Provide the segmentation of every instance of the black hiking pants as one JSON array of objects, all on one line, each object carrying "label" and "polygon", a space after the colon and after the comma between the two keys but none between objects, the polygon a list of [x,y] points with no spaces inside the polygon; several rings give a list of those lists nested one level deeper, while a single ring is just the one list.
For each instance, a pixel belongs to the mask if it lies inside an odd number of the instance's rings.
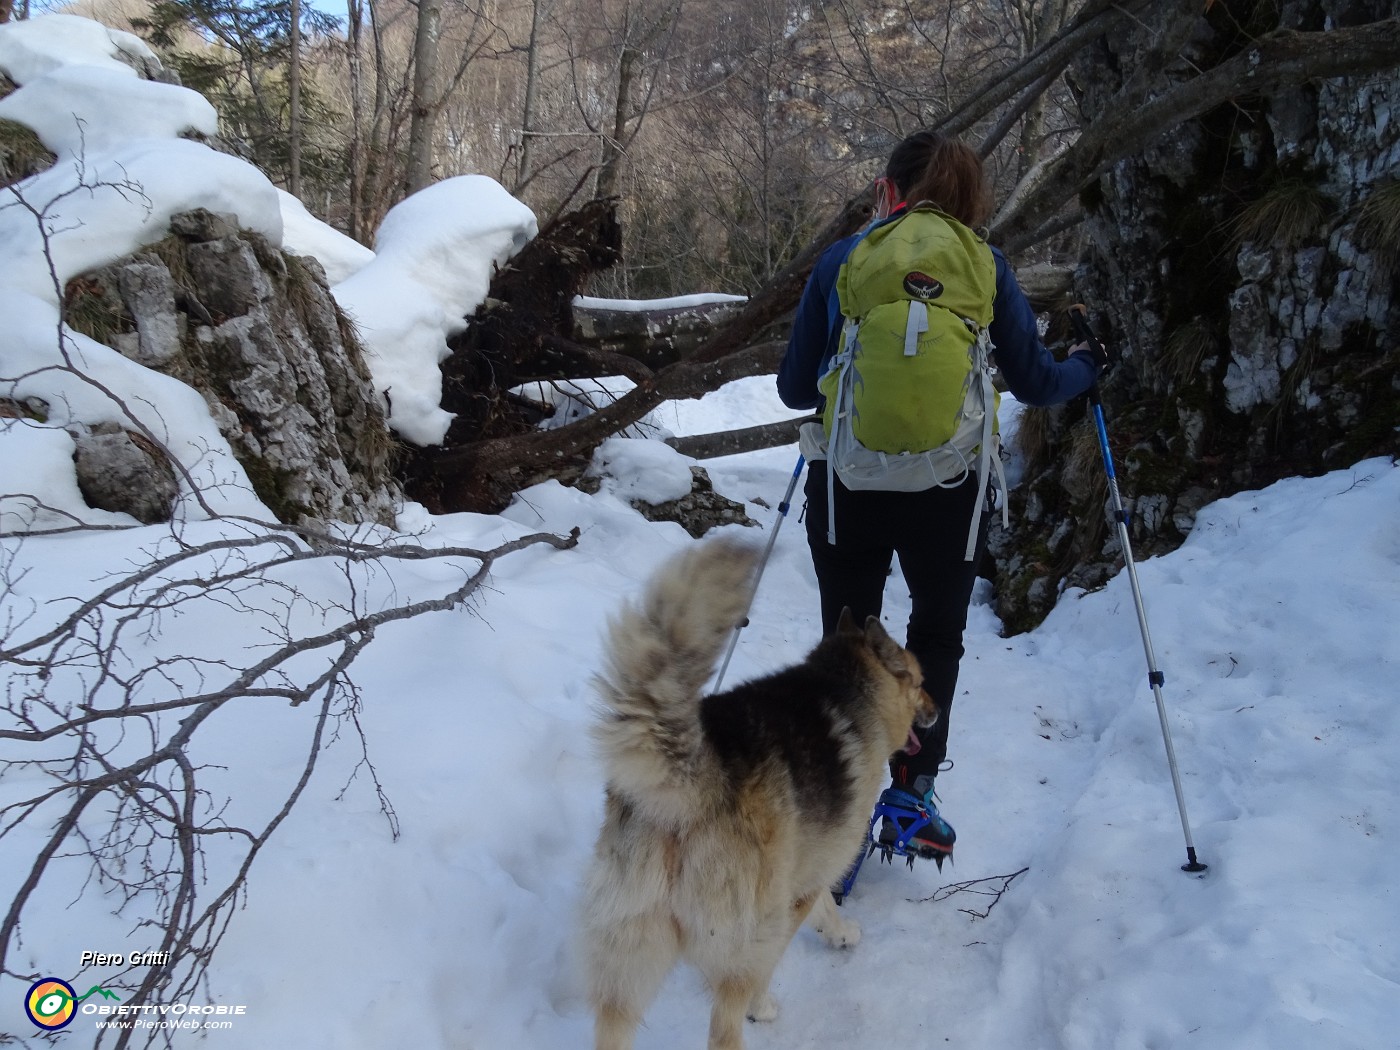
[{"label": "black hiking pants", "polygon": [[[881,613],[884,591],[895,554],[909,588],[912,606],[905,644],[922,665],[925,689],[943,711],[938,722],[921,736],[922,747],[914,757],[901,753],[891,766],[896,784],[911,789],[916,776],[935,773],[946,756],[951,709],[955,693],[968,605],[986,543],[987,512],[977,507],[977,478],[971,477],[955,488],[931,488],[920,492],[852,491],[835,480],[835,546],[827,542],[828,514],[827,463],[811,462],[806,487],[806,530],[820,592],[823,634],[834,631],[843,607],[850,607],[858,623]],[[971,562],[964,557],[973,511],[982,513],[977,550]]]}]

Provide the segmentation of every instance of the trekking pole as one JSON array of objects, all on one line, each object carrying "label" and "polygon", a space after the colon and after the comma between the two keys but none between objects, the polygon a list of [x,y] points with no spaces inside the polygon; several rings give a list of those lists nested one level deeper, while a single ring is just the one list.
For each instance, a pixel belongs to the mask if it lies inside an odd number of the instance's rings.
[{"label": "trekking pole", "polygon": [[721,665],[712,692],[719,692],[731,659],[736,649],[740,634],[748,624],[748,613],[756,596],[760,580],[773,549],[781,526],[787,515],[791,505],[791,500],[805,463],[805,457],[799,455],[784,496],[779,505],[779,514],[762,556],[759,562],[745,606],[744,616],[735,627],[727,650]]},{"label": "trekking pole", "polygon": [[[1129,515],[1125,510],[1118,486],[1107,434],[1099,388],[1096,380],[1088,392],[1112,501],[1120,546],[1123,553],[1142,638],[1148,670],[1148,677],[1154,696],[1186,845],[1187,863],[1181,866],[1183,871],[1195,873],[1207,870],[1207,865],[1198,861],[1194,846],[1162,691],[1165,677],[1157,665],[1134,561],[1128,531]],[[1085,307],[1080,303],[1069,308],[1069,317],[1078,339],[1100,349],[1103,357],[1107,359],[1107,347],[1095,335],[1089,324]]]}]

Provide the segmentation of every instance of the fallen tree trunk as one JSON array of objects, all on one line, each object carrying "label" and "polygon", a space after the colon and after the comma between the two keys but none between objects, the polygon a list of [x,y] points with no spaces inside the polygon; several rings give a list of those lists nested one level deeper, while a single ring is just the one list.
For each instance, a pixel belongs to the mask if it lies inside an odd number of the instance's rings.
[{"label": "fallen tree trunk", "polygon": [[666,443],[682,454],[695,459],[708,459],[754,451],[793,443],[797,441],[799,428],[805,423],[819,420],[818,416],[812,415],[734,430],[666,439]]},{"label": "fallen tree trunk", "polygon": [[619,258],[621,238],[613,199],[596,200],[548,225],[495,275],[486,299],[470,320],[466,331],[449,342],[451,354],[442,364],[442,407],[455,415],[442,446],[406,448],[399,471],[406,493],[436,513],[503,507],[491,480],[462,471],[452,453],[482,442],[533,432],[544,413],[528,400],[512,396],[511,390],[532,381],[622,374],[641,382],[651,371],[631,359],[574,343],[571,305],[592,273],[608,268]]},{"label": "fallen tree trunk", "polygon": [[1070,305],[1072,298],[1074,275],[1074,267],[1042,263],[1016,269],[1016,278],[1032,307],[1037,313],[1051,313],[1060,311]]},{"label": "fallen tree trunk", "polygon": [[444,482],[455,481],[455,487],[443,486],[440,493],[444,510],[475,510],[491,513],[503,508],[515,491],[541,480],[580,474],[596,445],[634,423],[665,401],[698,397],[736,379],[775,372],[786,344],[771,341],[733,353],[716,362],[682,361],[646,378],[625,396],[594,413],[564,427],[546,431],[536,430],[441,450],[433,455],[434,467]]},{"label": "fallen tree trunk", "polygon": [[634,360],[653,370],[674,363],[690,355],[724,323],[743,307],[743,299],[737,297],[676,306],[663,304],[644,308],[609,308],[604,301],[573,306],[573,340],[579,344]]}]

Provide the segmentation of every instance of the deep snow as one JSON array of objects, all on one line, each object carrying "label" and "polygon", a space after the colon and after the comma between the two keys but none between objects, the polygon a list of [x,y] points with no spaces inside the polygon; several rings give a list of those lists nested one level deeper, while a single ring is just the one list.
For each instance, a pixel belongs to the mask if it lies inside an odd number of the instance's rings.
[{"label": "deep snow", "polygon": [[[865,928],[859,947],[834,953],[802,931],[777,971],[778,1021],[748,1029],[750,1047],[932,1047],[1049,1050],[1400,1048],[1400,966],[1395,676],[1400,659],[1400,469],[1374,459],[1320,478],[1290,480],[1205,507],[1181,550],[1139,565],[1203,877],[1183,874],[1184,846],[1126,578],[1090,595],[1070,591],[1038,631],[1003,639],[984,584],[973,600],[942,800],[959,837],[954,868],[867,866],[846,908]],[[587,736],[604,618],[669,555],[694,542],[678,525],[648,523],[619,496],[664,498],[690,463],[658,442],[615,439],[598,462],[613,473],[595,497],[551,483],[523,492],[505,514],[432,516],[411,504],[400,514],[399,532],[426,545],[490,546],[532,532],[582,530],[574,550],[534,546],[506,556],[468,606],[382,628],[354,667],[368,752],[402,833],[395,840],[349,731],[329,745],[304,796],[261,856],[198,1002],[245,1007],[229,1030],[204,1033],[204,1046],[235,1048],[569,1048],[589,1046],[591,1026],[572,949],[572,918],[601,808],[602,776]],[[261,176],[208,159],[150,111],[131,135],[101,145],[135,161],[152,210],[89,202],[61,269],[107,261],[161,230],[160,218],[211,192],[248,223],[319,255],[343,283],[377,261],[293,209]],[[61,862],[24,913],[23,936],[0,981],[0,1032],[39,1046],[21,1005],[32,974],[58,976],[87,988],[113,971],[79,965],[80,952],[149,950],[139,903],[121,914],[78,859]],[[0,645],[32,634],[118,571],[180,541],[198,542],[250,527],[199,519],[187,506],[182,525],[5,540]],[[313,710],[252,698],[227,705],[195,748],[214,806],[228,800],[227,820],[250,823],[276,809],[305,760]],[[38,20],[0,29],[0,66],[25,87],[5,103],[47,125],[69,97],[102,122],[100,99],[71,89],[97,74],[51,75],[74,62],[135,82],[109,55],[140,42],[93,31],[91,22]],[[819,619],[798,505],[779,537],[729,676],[731,683],[799,658],[816,640]],[[12,377],[55,360],[56,296],[35,262],[33,229],[0,210],[0,376]],[[132,662],[175,651],[245,664],[259,654],[286,592],[264,586],[232,605],[208,595],[127,644]],[[19,492],[105,525],[120,519],[84,511],[66,463],[72,443],[57,425],[0,419],[5,526],[36,516]],[[192,393],[79,339],[87,368],[159,406],[159,420],[214,478],[242,478]],[[309,599],[343,600],[350,589],[371,607],[450,591],[473,562],[408,563],[375,575],[308,563],[283,574]],[[717,487],[764,524],[745,534],[766,541],[796,456],[790,447],[705,463]],[[771,420],[784,413],[763,377],[655,413],[652,432],[697,433]],[[703,1046],[708,1004],[695,974],[679,969],[649,1012],[638,1050]],[[0,838],[0,902],[12,899],[48,827],[44,813]],[[440,302],[413,318],[421,363],[389,366],[388,382],[420,381],[441,329],[473,304]],[[75,421],[102,419],[102,400],[46,371],[13,393],[52,396]],[[462,254],[482,268],[530,227],[490,207],[474,220],[491,235]],[[0,807],[30,796],[48,783],[31,769],[0,767]],[[886,620],[898,634],[909,610],[897,574],[889,586]],[[414,237],[432,232],[417,203],[397,253],[412,260]],[[259,513],[251,494],[226,485],[216,509]],[[90,1045],[96,1021],[82,1014],[55,1044]],[[455,210],[495,196],[459,185],[446,191]],[[175,113],[203,119],[198,101],[166,95]],[[314,607],[292,607],[299,629],[324,626]],[[60,102],[21,95],[46,75]],[[73,679],[58,677],[49,699],[71,703]],[[469,293],[422,286],[422,302]],[[0,761],[21,757],[23,745],[0,739]],[[1016,406],[1006,402],[1002,430],[1014,431]],[[200,1033],[177,1031],[174,1045],[195,1045]],[[223,863],[211,842],[211,880]],[[431,432],[431,404],[416,419]]]}]

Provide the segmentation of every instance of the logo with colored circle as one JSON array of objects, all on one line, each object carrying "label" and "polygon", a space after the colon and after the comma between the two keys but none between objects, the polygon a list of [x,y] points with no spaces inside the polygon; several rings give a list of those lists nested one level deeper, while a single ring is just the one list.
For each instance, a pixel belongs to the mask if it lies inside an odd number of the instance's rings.
[{"label": "logo with colored circle", "polygon": [[912,271],[905,275],[903,285],[907,294],[917,300],[927,302],[937,298],[943,294],[944,287],[938,279],[919,271]]},{"label": "logo with colored circle", "polygon": [[77,995],[71,985],[62,980],[54,978],[44,978],[32,985],[25,999],[26,1012],[30,1020],[41,1028],[52,1031],[64,1028],[73,1020],[76,1012]]}]

